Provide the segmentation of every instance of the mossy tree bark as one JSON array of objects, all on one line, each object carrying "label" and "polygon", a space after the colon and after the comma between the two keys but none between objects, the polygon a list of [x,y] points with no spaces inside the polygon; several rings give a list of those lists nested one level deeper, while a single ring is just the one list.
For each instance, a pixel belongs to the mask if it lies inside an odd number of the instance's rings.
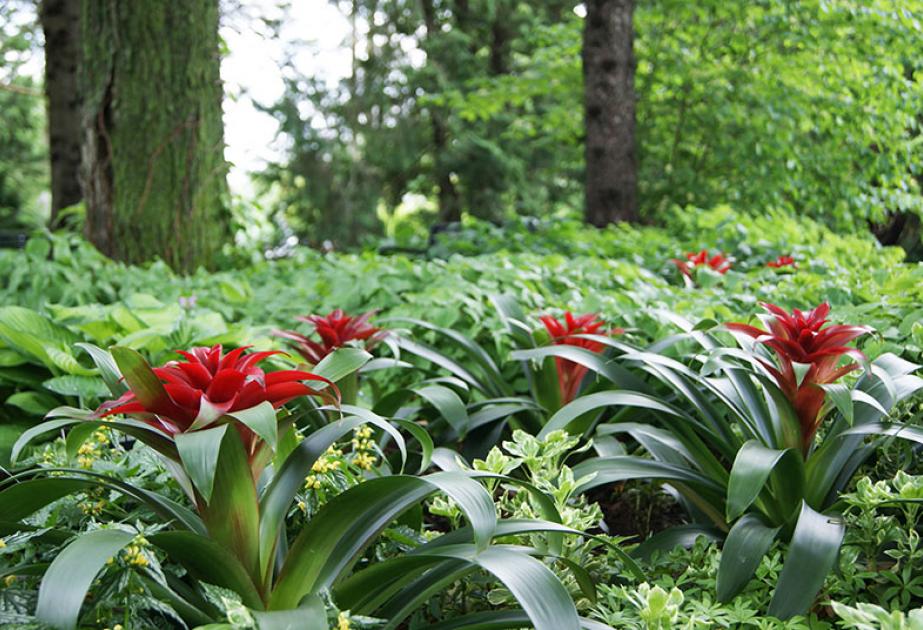
[{"label": "mossy tree bark", "polygon": [[81,119],[81,101],[78,86],[78,66],[80,55],[79,29],[80,7],[79,0],[42,0],[40,7],[40,17],[45,40],[45,81],[44,86],[47,103],[51,186],[51,227],[57,227],[59,223],[59,212],[66,207],[79,203],[83,197],[80,183],[81,141],[82,136]]},{"label": "mossy tree bark", "polygon": [[142,262],[159,256],[177,270],[189,271],[201,266],[211,266],[228,233],[228,219],[223,134],[218,27],[219,13],[218,0],[134,0],[128,3],[111,0],[83,0],[81,13],[83,61],[84,127],[83,159],[88,238],[106,255],[127,262]]},{"label": "mossy tree bark", "polygon": [[635,146],[635,96],[634,85],[635,63],[633,51],[633,20],[634,0],[589,0],[585,3],[586,11],[582,53],[584,84],[586,138],[585,143],[586,193],[585,219],[589,223],[601,227],[613,222],[638,220],[637,173]]}]

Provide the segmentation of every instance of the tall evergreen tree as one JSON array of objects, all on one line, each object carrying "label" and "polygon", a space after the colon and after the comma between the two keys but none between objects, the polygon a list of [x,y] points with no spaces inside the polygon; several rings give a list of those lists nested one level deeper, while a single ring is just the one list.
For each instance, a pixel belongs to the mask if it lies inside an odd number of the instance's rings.
[{"label": "tall evergreen tree", "polygon": [[104,253],[121,261],[140,262],[159,256],[176,269],[187,270],[212,264],[227,234],[226,189],[226,163],[224,159],[218,27],[219,0],[138,0],[130,3],[82,1],[82,73],[85,103],[83,156],[88,238]]},{"label": "tall evergreen tree", "polygon": [[582,53],[584,82],[586,195],[585,215],[587,222],[599,226],[620,221],[634,221],[638,219],[637,172],[635,145],[635,96],[634,85],[635,63],[633,49],[633,20],[634,0],[587,0]]}]

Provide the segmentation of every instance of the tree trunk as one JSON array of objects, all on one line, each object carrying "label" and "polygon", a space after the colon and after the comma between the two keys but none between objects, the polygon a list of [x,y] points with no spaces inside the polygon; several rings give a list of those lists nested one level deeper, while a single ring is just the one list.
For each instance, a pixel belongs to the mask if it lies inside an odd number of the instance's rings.
[{"label": "tree trunk", "polygon": [[[449,137],[449,132],[444,113],[438,106],[431,106],[429,111],[432,124],[434,152],[434,161],[435,177],[438,188],[439,223],[443,224],[459,222],[461,218],[461,200],[452,178],[451,167],[447,164]],[[439,32],[435,10],[432,0],[421,0],[421,4],[426,32],[427,39],[437,36]],[[434,67],[437,74],[441,72],[440,68]]]},{"label": "tree trunk", "polygon": [[82,137],[81,118],[81,101],[78,86],[78,67],[80,55],[80,0],[43,0],[40,9],[40,16],[45,42],[45,93],[47,102],[51,187],[51,211],[50,226],[58,227],[60,210],[80,202],[82,195],[80,183],[81,141]]},{"label": "tree trunk", "polygon": [[634,59],[633,52],[633,0],[587,0],[583,47],[583,63],[586,137],[585,142],[586,180],[585,218],[588,223],[601,226],[620,221],[634,221],[638,219],[637,196],[637,172],[634,135],[635,127]]},{"label": "tree trunk", "polygon": [[142,262],[159,256],[178,271],[190,271],[200,266],[212,266],[228,233],[228,214],[226,208],[226,164],[224,154],[218,27],[219,0],[136,0],[130,3],[82,0],[84,127],[83,158],[88,237],[105,255],[127,262]]}]

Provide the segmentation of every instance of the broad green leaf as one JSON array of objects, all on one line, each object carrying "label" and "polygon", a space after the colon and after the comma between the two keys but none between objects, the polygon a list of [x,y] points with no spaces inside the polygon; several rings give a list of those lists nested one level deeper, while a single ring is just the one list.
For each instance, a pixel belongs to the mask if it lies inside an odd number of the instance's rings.
[{"label": "broad green leaf", "polygon": [[106,562],[134,539],[134,535],[126,531],[115,529],[103,529],[89,532],[81,535],[61,551],[52,562],[42,580],[39,590],[36,617],[42,622],[61,630],[70,630],[77,627],[80,609],[88,591],[98,572],[105,566]]},{"label": "broad green leaf", "polygon": [[[220,450],[215,467],[212,472],[213,486],[210,499],[207,504],[197,506],[211,538],[235,555],[256,584],[261,584],[259,531],[260,510],[250,464],[239,432],[232,428],[225,431],[219,445]],[[202,461],[206,460],[212,455],[206,446],[201,453]]]},{"label": "broad green leaf", "polygon": [[66,396],[74,396],[83,399],[92,399],[103,398],[109,393],[109,389],[106,384],[100,377],[68,374],[70,375],[58,376],[44,381],[43,386],[47,389],[58,394]]},{"label": "broad green leaf", "polygon": [[632,557],[649,561],[654,553],[666,553],[679,546],[686,548],[691,547],[699,537],[703,537],[707,540],[717,542],[723,539],[723,533],[715,528],[696,524],[687,524],[671,527],[653,535],[643,542],[630,553]]},{"label": "broad green leaf", "polygon": [[759,496],[774,470],[778,473],[778,481],[772,488],[786,488],[785,497],[776,497],[782,512],[772,515],[776,518],[787,519],[793,510],[801,501],[804,482],[804,472],[802,455],[793,449],[770,449],[752,439],[742,446],[733,464],[728,482],[726,515],[730,522],[745,512]]},{"label": "broad green leaf", "polygon": [[110,348],[110,352],[122,375],[139,402],[149,409],[156,409],[170,399],[161,382],[145,359],[136,351],[129,348],[115,346]]},{"label": "broad green leaf", "polygon": [[827,397],[833,402],[835,406],[840,412],[847,423],[851,426],[854,422],[854,406],[850,388],[846,384],[840,383],[821,384],[820,386],[826,393]]},{"label": "broad green leaf", "polygon": [[594,410],[607,407],[631,407],[647,409],[679,417],[679,412],[670,406],[648,395],[634,392],[614,391],[604,391],[579,397],[563,407],[549,419],[539,434],[538,438],[543,438],[553,431],[558,430],[567,430],[571,422]]},{"label": "broad green leaf", "polygon": [[328,625],[325,605],[321,597],[313,596],[306,598],[296,609],[281,611],[256,611],[252,613],[256,622],[257,630],[328,630]]},{"label": "broad green leaf", "polygon": [[315,366],[311,369],[312,373],[325,378],[333,382],[337,382],[346,376],[357,371],[372,359],[372,355],[360,348],[348,347],[343,347],[337,349],[325,357]]},{"label": "broad green leaf", "polygon": [[302,488],[305,478],[310,472],[313,465],[329,446],[358,427],[366,423],[366,419],[354,416],[342,419],[327,425],[316,431],[300,442],[279,468],[260,498],[260,549],[261,569],[264,574],[268,571],[274,558],[277,541],[285,516],[297,492]]},{"label": "broad green leaf", "polygon": [[273,451],[276,449],[278,440],[278,424],[276,415],[276,411],[271,403],[264,401],[258,405],[244,410],[229,412],[226,415],[236,419],[248,427],[268,444]]},{"label": "broad green leaf", "polygon": [[118,398],[126,391],[126,387],[122,379],[121,373],[111,355],[106,351],[93,344],[87,343],[77,343],[75,346],[82,349],[90,356],[113,397]]},{"label": "broad green leaf", "polygon": [[261,609],[263,605],[257,588],[238,559],[233,556],[227,549],[210,538],[193,532],[167,531],[153,534],[148,537],[149,541],[162,549],[175,561],[182,565],[196,579],[230,589],[240,596],[243,603],[249,607]]},{"label": "broad green leaf", "polygon": [[219,455],[229,425],[224,424],[217,427],[203,430],[177,434],[174,438],[178,452],[184,468],[199,494],[201,495],[206,504],[210,501],[213,489]]},{"label": "broad green leaf", "polygon": [[58,405],[59,401],[45,392],[28,391],[26,392],[20,392],[10,395],[6,400],[4,404],[12,406],[17,408],[29,415],[36,416],[42,416]]},{"label": "broad green leaf", "polygon": [[804,502],[768,611],[769,614],[784,620],[796,615],[804,614],[808,611],[828,574],[834,567],[845,531],[845,526],[841,517],[824,515],[813,510]]},{"label": "broad green leaf", "polygon": [[555,574],[541,562],[519,551],[497,546],[478,551],[474,547],[461,545],[438,549],[438,555],[456,558],[477,564],[504,584],[527,614],[533,626],[538,630],[577,630],[580,626],[576,609],[570,596]]},{"label": "broad green leaf", "polygon": [[752,578],[762,559],[771,546],[779,531],[779,527],[767,527],[756,514],[746,514],[733,525],[724,542],[717,578],[717,596],[719,601],[727,602],[739,593]]},{"label": "broad green leaf", "polygon": [[463,436],[468,432],[469,418],[464,404],[454,390],[440,385],[430,385],[422,387],[414,388],[415,392],[434,407],[459,436]]}]

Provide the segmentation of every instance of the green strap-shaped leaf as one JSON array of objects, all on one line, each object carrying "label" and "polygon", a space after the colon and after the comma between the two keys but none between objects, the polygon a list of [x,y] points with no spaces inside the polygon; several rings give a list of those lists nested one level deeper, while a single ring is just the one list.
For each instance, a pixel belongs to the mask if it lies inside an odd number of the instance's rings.
[{"label": "green strap-shaped leaf", "polygon": [[282,609],[295,605],[304,595],[317,593],[328,587],[351,566],[362,552],[395,517],[436,490],[442,491],[456,501],[471,525],[478,548],[485,548],[493,535],[496,523],[493,501],[483,486],[463,473],[443,472],[419,478],[400,475],[371,479],[340,494],[322,507],[296,538],[286,558],[270,600],[270,609]]},{"label": "green strap-shaped leaf", "polygon": [[305,599],[296,609],[281,611],[255,611],[251,614],[256,622],[257,630],[328,630],[328,626],[325,606],[321,597],[313,596]]},{"label": "green strap-shaped leaf", "polygon": [[[446,621],[428,625],[429,630],[512,630],[529,626],[530,619],[524,610],[513,610],[502,610],[471,613]],[[580,617],[579,622],[581,630],[612,630],[612,627],[600,622]]]},{"label": "green strap-shaped leaf", "polygon": [[[213,487],[208,504],[199,503],[198,508],[211,538],[235,555],[256,584],[260,584],[263,575],[260,569],[259,521],[260,516],[256,490],[248,458],[238,430],[231,428],[226,430],[218,443],[220,451],[215,467],[211,473]],[[205,446],[200,456],[203,463],[211,457],[210,447]]]},{"label": "green strap-shaped leaf", "polygon": [[116,554],[133,540],[134,534],[122,530],[108,529],[92,531],[81,535],[61,551],[52,562],[40,584],[36,614],[37,619],[57,629],[68,630],[76,628],[81,607],[88,590],[96,576],[106,563],[108,559]]},{"label": "green strap-shaped leaf", "polygon": [[407,322],[415,326],[433,331],[451,340],[455,346],[464,350],[479,367],[485,378],[485,385],[495,390],[495,395],[504,394],[508,395],[512,393],[512,388],[510,388],[493,359],[481,346],[469,338],[455,330],[437,326],[422,320],[410,318],[395,318],[395,321]]},{"label": "green strap-shaped leaf", "polygon": [[762,559],[771,546],[779,531],[779,527],[767,527],[757,515],[747,514],[737,521],[728,534],[723,547],[717,578],[717,596],[719,601],[726,602],[738,594],[752,578]]},{"label": "green strap-shaped leaf", "polygon": [[122,380],[122,376],[117,365],[110,354],[101,348],[93,344],[87,343],[77,343],[75,346],[84,350],[90,357],[98,369],[100,374],[114,398],[118,398],[125,392],[127,388]]},{"label": "green strap-shaped leaf", "polygon": [[513,360],[524,361],[534,360],[541,361],[548,357],[561,358],[583,366],[607,379],[618,386],[625,387],[631,387],[638,378],[603,355],[591,351],[580,347],[561,344],[528,349],[512,351],[510,355]]},{"label": "green strap-shaped leaf", "polygon": [[427,470],[430,466],[434,447],[434,443],[428,432],[422,427],[411,420],[401,419],[394,419],[393,422],[405,430],[413,436],[421,446],[421,462],[417,474],[421,474]]},{"label": "green strap-shaped leaf", "polygon": [[248,427],[268,444],[273,451],[275,451],[278,443],[278,424],[276,415],[276,411],[271,403],[264,401],[258,405],[244,410],[229,412],[226,415],[236,419]]},{"label": "green strap-shaped leaf", "polygon": [[573,470],[576,479],[595,473],[595,477],[580,485],[575,492],[584,492],[595,487],[609,483],[633,479],[657,479],[667,481],[681,481],[721,498],[723,503],[724,488],[713,480],[687,467],[683,467],[634,456],[613,456],[588,459],[576,465]]},{"label": "green strap-shaped leaf", "polygon": [[305,438],[292,452],[282,465],[267,487],[260,500],[260,556],[262,572],[266,574],[274,558],[277,541],[285,516],[296,494],[301,488],[313,465],[329,446],[358,427],[366,423],[368,418],[353,416],[336,421],[323,427]]},{"label": "green strap-shaped leaf", "polygon": [[142,355],[133,349],[117,346],[112,346],[109,351],[129,387],[139,401],[148,409],[156,408],[170,399],[161,382]]},{"label": "green strap-shaped leaf", "polygon": [[804,614],[808,611],[828,574],[834,567],[845,531],[844,523],[840,517],[824,515],[813,510],[804,502],[802,508],[768,612],[772,616],[785,620],[793,616]]},{"label": "green strap-shaped leaf", "polygon": [[778,471],[778,483],[773,486],[784,495],[777,497],[779,510],[774,516],[785,520],[792,515],[795,508],[800,504],[804,482],[804,471],[802,455],[793,449],[780,450],[767,448],[755,440],[750,440],[742,446],[733,464],[728,482],[726,514],[729,521],[735,519],[746,511],[761,493],[774,470]]},{"label": "green strap-shaped leaf", "polygon": [[436,385],[421,386],[413,389],[417,394],[435,408],[459,436],[464,436],[469,428],[469,417],[464,404],[456,392],[447,386]]},{"label": "green strap-shaped leaf", "polygon": [[230,425],[224,424],[217,427],[203,430],[177,434],[174,439],[184,468],[196,489],[206,503],[210,501],[213,489],[219,455],[225,435]]},{"label": "green strap-shaped leaf", "polygon": [[653,535],[642,543],[631,552],[632,557],[648,561],[656,553],[666,553],[677,547],[691,548],[698,538],[703,537],[710,541],[718,542],[724,537],[722,532],[716,528],[697,524],[686,524],[669,528]]},{"label": "green strap-shaped leaf", "polygon": [[335,383],[346,376],[359,370],[372,359],[372,355],[360,348],[350,347],[343,347],[335,350],[322,359],[310,372],[323,377]]},{"label": "green strap-shaped leaf", "polygon": [[398,345],[401,349],[417,356],[439,367],[447,370],[452,374],[488,396],[504,395],[504,391],[499,391],[489,383],[483,383],[467,369],[457,362],[429,347],[398,335],[397,340]]},{"label": "green strap-shaped leaf", "polygon": [[538,437],[542,438],[551,432],[557,430],[567,430],[571,422],[591,411],[606,407],[631,407],[649,409],[677,417],[682,415],[679,411],[657,399],[647,395],[635,392],[619,391],[604,391],[579,397],[558,410],[548,421],[542,429]]},{"label": "green strap-shaped leaf", "polygon": [[29,471],[10,479],[0,493],[0,512],[6,520],[21,520],[56,500],[74,492],[88,489],[98,485],[123,493],[145,504],[166,521],[172,521],[174,526],[204,533],[204,526],[200,519],[188,509],[165,497],[137,487],[125,481],[99,473],[81,469],[51,468],[42,470],[42,474],[55,473],[64,473],[77,476],[40,478],[21,480],[23,476],[34,475],[36,471]]},{"label": "green strap-shaped leaf", "polygon": [[474,563],[493,575],[508,589],[526,613],[536,630],[578,630],[580,626],[576,609],[569,594],[555,574],[541,562],[520,551],[497,546],[478,551],[473,547],[460,545],[439,549],[438,555],[456,558]]},{"label": "green strap-shaped leaf", "polygon": [[264,607],[255,584],[237,558],[224,547],[208,537],[191,532],[170,531],[153,534],[147,537],[151,543],[162,549],[175,561],[179,563],[196,579],[232,590],[241,597],[241,601],[249,607],[260,609]]}]

